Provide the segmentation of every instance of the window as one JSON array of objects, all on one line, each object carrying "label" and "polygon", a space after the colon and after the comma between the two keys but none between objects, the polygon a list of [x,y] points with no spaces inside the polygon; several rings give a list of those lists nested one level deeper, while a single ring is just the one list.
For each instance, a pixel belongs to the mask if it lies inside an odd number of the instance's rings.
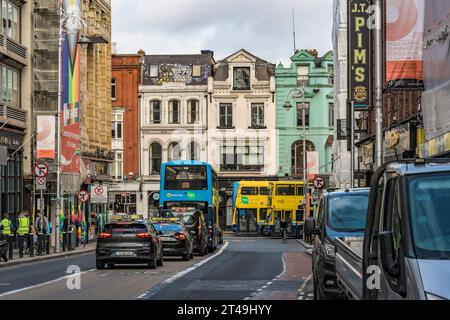
[{"label": "window", "polygon": [[[310,125],[309,120],[310,117],[309,116],[310,112],[309,103],[298,103],[297,106],[297,127],[302,127],[303,125],[303,114],[302,110],[304,107],[305,111],[305,126],[309,127],[308,126]],[[303,108],[302,106],[303,104]]]},{"label": "window", "polygon": [[260,187],[260,195],[269,195],[269,188],[265,187]]},{"label": "window", "polygon": [[116,98],[116,79],[114,78],[112,78],[111,83],[111,97],[114,101]]},{"label": "window", "polygon": [[297,79],[298,85],[307,84],[309,83],[309,66],[298,66],[297,69]]},{"label": "window", "polygon": [[199,120],[199,102],[196,100],[189,100],[188,103],[188,123],[191,124],[197,123]]},{"label": "window", "polygon": [[181,148],[179,144],[175,142],[173,143],[171,143],[168,148],[168,160],[170,161],[174,161],[181,160]]},{"label": "window", "polygon": [[329,73],[328,82],[329,85],[333,85],[334,83],[334,69],[333,65],[328,65],[328,75]]},{"label": "window", "polygon": [[201,75],[201,65],[197,64],[194,64],[192,68],[192,76],[195,77],[200,77]]},{"label": "window", "polygon": [[264,167],[264,147],[260,146],[222,146],[221,149],[221,170],[224,171],[261,171]]},{"label": "window", "polygon": [[204,190],[208,188],[207,171],[206,166],[200,166],[191,165],[187,166],[166,166],[164,189],[167,190]]},{"label": "window", "polygon": [[233,107],[231,103],[221,103],[219,106],[219,127],[222,128],[232,128],[233,126],[233,116],[232,111]]},{"label": "window", "polygon": [[160,174],[161,170],[162,156],[162,148],[160,144],[158,143],[153,143],[152,145],[151,143],[149,150],[150,169],[149,171],[151,175],[153,175]]},{"label": "window", "polygon": [[180,122],[180,102],[177,100],[171,100],[169,103],[169,123],[172,124],[179,124]]},{"label": "window", "polygon": [[123,139],[123,115],[121,114],[113,114],[112,129],[112,138],[115,139]]},{"label": "window", "polygon": [[[303,141],[297,141],[292,145],[291,152],[291,161],[292,165],[291,172],[292,175],[301,176],[303,176],[304,167],[303,166],[304,161],[303,150]],[[307,141],[306,142],[306,151],[308,152],[315,151],[315,147],[314,146],[311,142]]]},{"label": "window", "polygon": [[328,117],[329,119],[329,127],[334,127],[334,105],[333,103],[329,103]]},{"label": "window", "polygon": [[295,196],[295,186],[293,185],[279,185],[278,187],[277,185],[276,194],[279,196]]},{"label": "window", "polygon": [[157,65],[150,65],[150,77],[153,78],[157,78],[159,75],[159,66]]},{"label": "window", "polygon": [[189,160],[199,161],[200,159],[200,153],[201,153],[200,149],[200,145],[194,141],[191,141],[189,144],[188,150]]},{"label": "window", "polygon": [[257,188],[255,187],[242,187],[241,191],[241,195],[257,195],[258,193]]},{"label": "window", "polygon": [[239,68],[234,68],[233,87],[234,90],[250,90],[250,68],[248,67],[237,67]]},{"label": "window", "polygon": [[112,173],[113,179],[118,180],[122,180],[123,176],[123,153],[121,152],[116,152],[115,157],[115,161],[113,164]]},{"label": "window", "polygon": [[18,42],[20,34],[19,23],[19,8],[9,0],[2,0],[2,20],[3,32],[10,38]]},{"label": "window", "polygon": [[14,106],[19,107],[19,71],[16,70],[6,65],[0,64],[0,99]]},{"label": "window", "polygon": [[263,128],[265,125],[264,120],[264,103],[252,103],[251,106],[251,127],[254,128]]},{"label": "window", "polygon": [[150,123],[154,123],[157,124],[161,123],[161,101],[157,100],[154,100],[150,102]]}]

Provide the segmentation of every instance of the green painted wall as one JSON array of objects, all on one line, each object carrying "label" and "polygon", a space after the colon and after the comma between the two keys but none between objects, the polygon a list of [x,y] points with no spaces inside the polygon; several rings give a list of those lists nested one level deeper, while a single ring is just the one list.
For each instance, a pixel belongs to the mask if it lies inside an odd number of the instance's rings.
[{"label": "green painted wall", "polygon": [[[313,143],[320,156],[321,173],[331,173],[331,165],[324,166],[331,161],[332,153],[331,145],[327,147],[327,141],[334,133],[334,128],[329,126],[329,104],[333,102],[333,85],[329,83],[329,66],[333,66],[333,53],[329,52],[320,59],[318,59],[306,51],[300,51],[290,59],[292,62],[290,67],[285,67],[281,64],[276,67],[276,105],[277,139],[278,149],[277,158],[279,167],[278,172],[279,176],[291,175],[291,150],[292,146],[296,141],[303,140],[303,127],[297,127],[297,103],[303,100],[300,98],[295,98],[295,93],[290,95],[288,99],[288,95],[291,90],[298,87],[297,81],[298,69],[299,65],[307,65],[309,68],[309,82],[306,87],[305,102],[310,103],[310,121],[307,130],[306,139]],[[287,99],[294,106],[288,111],[283,107]]]}]

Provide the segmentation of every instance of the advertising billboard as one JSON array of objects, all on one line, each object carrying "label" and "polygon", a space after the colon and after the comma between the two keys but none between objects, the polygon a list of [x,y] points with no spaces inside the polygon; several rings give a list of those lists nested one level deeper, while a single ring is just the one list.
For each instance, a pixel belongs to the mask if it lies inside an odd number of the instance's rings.
[{"label": "advertising billboard", "polygon": [[386,0],[386,74],[387,88],[393,90],[423,90],[423,42],[424,20],[425,0]]}]

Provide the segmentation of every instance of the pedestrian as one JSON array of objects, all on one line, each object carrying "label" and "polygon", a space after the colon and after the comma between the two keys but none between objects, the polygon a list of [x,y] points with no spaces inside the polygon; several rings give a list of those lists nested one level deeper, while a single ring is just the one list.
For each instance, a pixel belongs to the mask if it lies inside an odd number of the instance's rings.
[{"label": "pedestrian", "polygon": [[11,240],[12,242],[13,228],[12,223],[8,216],[8,214],[5,214],[4,218],[0,221],[0,225],[2,225],[4,229],[3,228],[3,232],[2,232],[5,238],[7,244],[9,249],[9,244]]},{"label": "pedestrian", "polygon": [[282,235],[283,243],[287,243],[287,231],[288,225],[286,221],[282,220],[280,223],[280,226]]},{"label": "pedestrian", "polygon": [[30,230],[30,220],[28,217],[28,212],[21,212],[19,216],[17,226],[18,224],[17,233],[18,237],[19,257],[22,258],[26,248],[26,243],[27,243],[26,239],[28,238]]},{"label": "pedestrian", "polygon": [[39,214],[36,220],[35,226],[36,226],[37,237],[38,247],[38,255],[41,255],[44,249],[45,239],[48,229],[48,221],[45,215]]}]

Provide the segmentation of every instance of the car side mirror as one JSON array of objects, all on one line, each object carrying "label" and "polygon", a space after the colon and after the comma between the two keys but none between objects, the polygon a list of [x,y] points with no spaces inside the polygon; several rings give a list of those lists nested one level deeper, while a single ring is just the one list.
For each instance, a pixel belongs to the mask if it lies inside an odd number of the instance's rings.
[{"label": "car side mirror", "polygon": [[379,233],[380,250],[381,254],[381,261],[383,269],[388,272],[389,276],[398,277],[398,264],[394,256],[394,249],[393,232],[389,231]]}]

